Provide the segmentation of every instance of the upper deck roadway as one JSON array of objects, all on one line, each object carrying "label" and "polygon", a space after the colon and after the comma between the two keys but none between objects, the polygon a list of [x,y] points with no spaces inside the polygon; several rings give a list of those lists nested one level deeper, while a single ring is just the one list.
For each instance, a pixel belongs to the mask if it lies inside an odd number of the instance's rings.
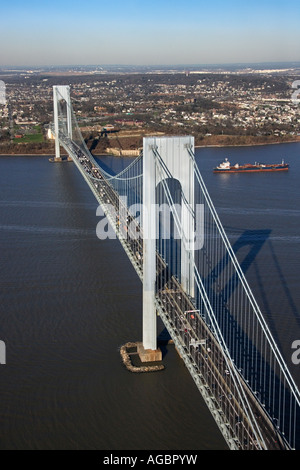
[{"label": "upper deck roadway", "polygon": [[[214,334],[204,320],[200,312],[196,310],[192,300],[183,290],[177,279],[168,273],[168,268],[159,254],[157,254],[157,276],[163,279],[164,288],[156,292],[156,308],[178,351],[185,363],[221,431],[230,449],[253,450],[259,449],[276,450],[290,449],[286,441],[279,433],[272,420],[241,376],[240,377],[248,408],[242,407],[235,385],[234,373],[221,348]],[[141,280],[143,279],[143,242],[142,237],[124,237],[124,233],[130,228],[140,232],[140,227],[124,206],[122,221],[117,215],[120,209],[120,200],[118,195],[102,173],[100,168],[84,154],[78,145],[61,133],[59,139],[61,144],[71,157],[90,187],[116,233]],[[254,433],[249,417],[254,416],[259,429],[259,433]],[[112,215],[108,205],[117,211]]]}]

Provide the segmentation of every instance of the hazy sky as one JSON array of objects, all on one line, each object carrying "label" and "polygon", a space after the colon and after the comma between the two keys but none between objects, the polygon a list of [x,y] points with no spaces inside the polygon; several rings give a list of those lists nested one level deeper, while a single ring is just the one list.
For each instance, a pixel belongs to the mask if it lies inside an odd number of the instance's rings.
[{"label": "hazy sky", "polygon": [[280,61],[300,61],[300,0],[273,1],[269,0],[128,0],[90,0],[84,1],[72,0],[32,0],[12,1],[2,0],[0,8],[0,65],[58,65],[81,64],[135,64],[139,65],[204,64],[247,62]]}]

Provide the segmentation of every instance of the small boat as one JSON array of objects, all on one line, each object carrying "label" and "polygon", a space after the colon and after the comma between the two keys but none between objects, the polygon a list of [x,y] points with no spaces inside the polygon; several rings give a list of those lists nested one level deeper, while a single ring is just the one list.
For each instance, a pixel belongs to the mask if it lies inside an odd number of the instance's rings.
[{"label": "small boat", "polygon": [[251,164],[245,164],[241,165],[237,163],[232,166],[226,157],[225,161],[212,170],[216,173],[227,173],[250,172],[260,172],[285,171],[289,169],[289,165],[282,160],[282,163],[276,164],[263,164],[259,163]]}]

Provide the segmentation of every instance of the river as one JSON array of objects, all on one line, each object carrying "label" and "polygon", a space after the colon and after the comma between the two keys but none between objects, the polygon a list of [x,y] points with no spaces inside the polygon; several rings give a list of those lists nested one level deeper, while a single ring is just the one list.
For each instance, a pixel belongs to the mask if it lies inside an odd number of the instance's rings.
[{"label": "river", "polygon": [[[97,202],[73,163],[51,164],[46,156],[0,156],[0,242],[1,250],[0,279],[0,339],[6,343],[6,365],[0,365],[0,449],[11,449],[186,450],[219,450],[228,448],[182,361],[172,345],[168,347],[164,356],[165,371],[148,374],[132,374],[125,369],[120,359],[119,348],[124,342],[141,340],[141,283],[117,240],[100,241],[96,236],[96,226],[99,220],[96,214]],[[251,287],[298,386],[300,382],[300,366],[291,362],[291,343],[300,337],[300,297],[299,280],[300,258],[300,198],[299,191],[300,169],[300,143],[256,147],[200,148],[196,150],[197,162],[222,222],[232,244],[240,243],[237,253]],[[231,175],[213,174],[212,169],[226,157],[233,163],[259,162],[274,163],[284,159],[291,165],[288,172]],[[97,158],[116,171],[133,160],[105,156]],[[159,331],[164,329],[159,322]]]}]

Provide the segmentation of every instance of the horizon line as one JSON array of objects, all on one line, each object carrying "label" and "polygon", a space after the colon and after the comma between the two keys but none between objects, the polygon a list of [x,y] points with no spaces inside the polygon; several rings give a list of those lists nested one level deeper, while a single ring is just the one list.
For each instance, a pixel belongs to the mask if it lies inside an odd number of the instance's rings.
[{"label": "horizon line", "polygon": [[68,64],[46,64],[40,65],[30,64],[10,64],[12,65],[4,64],[0,65],[0,68],[44,68],[51,68],[74,67],[131,67],[140,68],[142,67],[159,68],[186,67],[215,67],[234,66],[267,65],[265,64],[271,65],[296,64],[300,66],[300,60],[292,60],[288,61],[282,60],[278,60],[276,61],[267,61],[249,62],[245,62],[203,63],[185,63],[163,64],[130,64],[132,63],[124,64],[120,64],[116,63],[110,64],[82,64],[78,63]]}]

